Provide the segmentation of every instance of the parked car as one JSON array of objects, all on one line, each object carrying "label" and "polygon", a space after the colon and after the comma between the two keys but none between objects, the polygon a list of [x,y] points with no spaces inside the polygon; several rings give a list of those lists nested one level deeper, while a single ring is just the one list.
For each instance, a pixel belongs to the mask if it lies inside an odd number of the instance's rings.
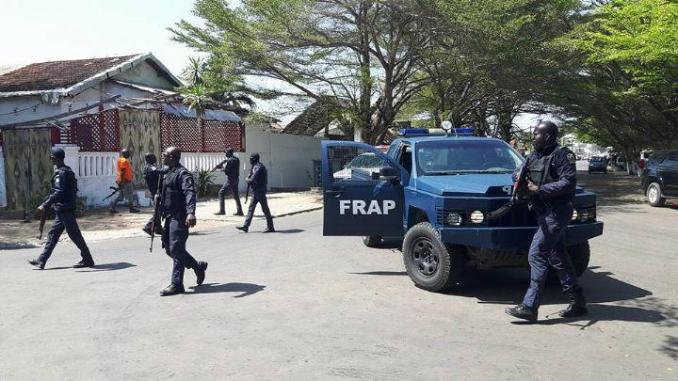
[{"label": "parked car", "polygon": [[597,156],[593,156],[589,161],[588,170],[589,175],[593,172],[601,172],[607,174],[607,161],[605,158]]},{"label": "parked car", "polygon": [[361,154],[360,154],[354,158],[340,170],[333,173],[333,178],[338,180],[340,179],[345,180],[355,178],[368,179],[372,177],[374,173],[379,173],[380,168],[384,166],[384,159],[377,156],[372,152],[366,152]]},{"label": "parked car", "polygon": [[678,198],[678,150],[672,150],[670,151],[660,151],[651,155],[641,175],[641,186],[646,195],[649,204],[656,207],[664,205],[666,200],[672,198]]}]

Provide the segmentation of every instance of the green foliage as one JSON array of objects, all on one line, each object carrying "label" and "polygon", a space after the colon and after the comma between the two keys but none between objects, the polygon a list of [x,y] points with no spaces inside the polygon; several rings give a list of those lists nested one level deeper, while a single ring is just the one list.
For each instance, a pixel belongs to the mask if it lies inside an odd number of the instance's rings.
[{"label": "green foliage", "polygon": [[208,170],[199,170],[194,173],[195,180],[195,184],[198,197],[204,197],[210,195],[210,189],[214,183],[213,178],[213,173]]}]

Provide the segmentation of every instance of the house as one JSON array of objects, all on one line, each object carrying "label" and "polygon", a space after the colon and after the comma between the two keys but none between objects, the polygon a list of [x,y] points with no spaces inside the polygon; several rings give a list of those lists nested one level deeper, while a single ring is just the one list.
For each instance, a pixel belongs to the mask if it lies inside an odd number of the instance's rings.
[{"label": "house", "polygon": [[160,155],[161,150],[170,145],[178,146],[188,153],[218,152],[220,156],[227,145],[240,152],[244,151],[244,130],[239,117],[232,112],[218,109],[208,110],[198,119],[195,111],[182,104],[182,97],[174,90],[183,84],[151,53],[124,56],[36,63],[7,71],[0,76],[0,134],[1,158],[4,175],[0,180],[0,205],[15,210],[29,210],[48,190],[47,180],[52,171],[49,156],[51,146],[60,144],[67,152],[67,164],[73,168],[79,179],[80,192],[89,205],[100,205],[113,182],[118,152],[123,148],[131,149],[136,187],[143,188],[142,166],[144,153],[150,152]]},{"label": "house", "polygon": [[[259,152],[264,163],[269,167],[269,186],[273,188],[302,188],[315,184],[313,173],[320,156],[319,141],[312,137],[277,134],[270,129],[246,128],[239,117],[216,102],[210,103],[210,109],[200,115],[183,104],[183,97],[174,90],[182,84],[161,62],[150,53],[124,56],[38,63],[7,70],[0,77],[0,212],[5,210],[30,212],[49,191],[49,179],[52,171],[49,155],[51,146],[61,146],[66,152],[66,162],[76,173],[80,195],[88,206],[102,206],[115,177],[115,163],[122,148],[130,148],[137,196],[145,201],[142,171],[144,154],[149,151],[160,157],[160,151],[169,146],[177,146],[182,149],[182,164],[192,171],[211,169],[222,160],[224,148],[231,147],[242,160],[241,177],[245,177],[248,152]],[[217,173],[213,181],[220,182],[224,173]]]},{"label": "house", "polygon": [[308,107],[298,116],[289,123],[282,131],[283,134],[313,136],[319,138],[324,138],[336,140],[347,140],[347,136],[339,127],[339,123],[337,119],[337,115],[341,110],[334,101],[322,99],[315,102]]}]

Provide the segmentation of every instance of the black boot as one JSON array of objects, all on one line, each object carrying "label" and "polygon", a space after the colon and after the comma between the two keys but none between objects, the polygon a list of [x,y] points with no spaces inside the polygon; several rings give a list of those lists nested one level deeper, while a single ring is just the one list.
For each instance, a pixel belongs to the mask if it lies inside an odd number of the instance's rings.
[{"label": "black boot", "polygon": [[560,311],[559,315],[565,318],[578,317],[586,315],[588,311],[586,304],[586,300],[580,287],[579,289],[569,291],[569,296],[570,302],[568,306],[564,310]]},{"label": "black boot", "polygon": [[233,216],[244,216],[243,212],[241,211],[239,211],[235,213],[234,212]]},{"label": "black boot", "polygon": [[510,315],[517,318],[533,322],[537,320],[538,315],[537,311],[521,303],[517,306],[506,308],[505,312]]},{"label": "black boot", "polygon": [[237,226],[236,229],[240,230],[246,233],[248,232],[248,227],[244,226]]},{"label": "black boot", "polygon": [[43,270],[45,265],[45,262],[41,261],[38,259],[31,259],[33,260],[28,260],[28,263],[40,269],[41,270]]},{"label": "black boot", "polygon": [[203,261],[198,261],[197,266],[194,270],[194,271],[196,275],[196,281],[197,285],[201,285],[204,281],[205,277],[205,273],[208,266],[208,263]]},{"label": "black boot", "polygon": [[169,296],[184,293],[185,291],[183,285],[179,285],[171,284],[170,285],[160,292],[160,296]]},{"label": "black boot", "polygon": [[269,226],[266,230],[263,231],[263,233],[270,233],[275,232],[275,228],[273,226]]},{"label": "black boot", "polygon": [[225,212],[223,211],[217,211],[219,212],[215,212],[214,215],[225,215]]},{"label": "black boot", "polygon": [[73,268],[90,268],[94,266],[94,261],[90,259],[91,260],[86,260],[84,259],[82,260],[74,265],[73,264]]}]

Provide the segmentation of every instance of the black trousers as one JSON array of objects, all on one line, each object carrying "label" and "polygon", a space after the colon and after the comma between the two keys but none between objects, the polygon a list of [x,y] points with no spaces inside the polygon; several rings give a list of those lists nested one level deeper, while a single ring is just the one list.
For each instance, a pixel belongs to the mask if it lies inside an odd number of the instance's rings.
[{"label": "black trousers", "polygon": [[228,177],[226,181],[220,189],[218,193],[219,201],[219,213],[225,213],[225,195],[229,193],[232,194],[236,204],[237,213],[242,214],[242,208],[241,203],[239,197],[238,183],[238,179],[228,179]]},{"label": "black trousers", "polygon": [[564,292],[576,291],[581,292],[574,267],[566,250],[564,241],[567,225],[571,218],[573,210],[570,204],[566,203],[549,208],[537,214],[538,228],[534,236],[528,255],[531,273],[530,285],[523,299],[523,304],[536,310],[541,305],[541,300],[550,267],[554,269],[561,283]]},{"label": "black trousers", "polygon": [[81,258],[85,261],[92,261],[91,254],[85,242],[78,225],[73,211],[55,211],[55,219],[47,237],[47,241],[45,245],[44,249],[39,258],[40,261],[47,262],[57,244],[60,237],[65,229],[72,242],[80,249]]},{"label": "black trousers", "polygon": [[267,201],[266,192],[253,192],[252,199],[248,208],[248,212],[243,226],[247,228],[250,226],[257,203],[261,204],[262,210],[266,218],[267,224],[267,229],[273,229],[273,219],[270,212]]},{"label": "black trousers", "polygon": [[183,286],[184,268],[194,269],[197,268],[197,261],[186,250],[186,242],[188,238],[189,229],[185,224],[185,218],[170,216],[166,216],[162,237],[163,246],[168,256],[173,259],[173,267],[171,279],[171,283],[178,286]]}]

